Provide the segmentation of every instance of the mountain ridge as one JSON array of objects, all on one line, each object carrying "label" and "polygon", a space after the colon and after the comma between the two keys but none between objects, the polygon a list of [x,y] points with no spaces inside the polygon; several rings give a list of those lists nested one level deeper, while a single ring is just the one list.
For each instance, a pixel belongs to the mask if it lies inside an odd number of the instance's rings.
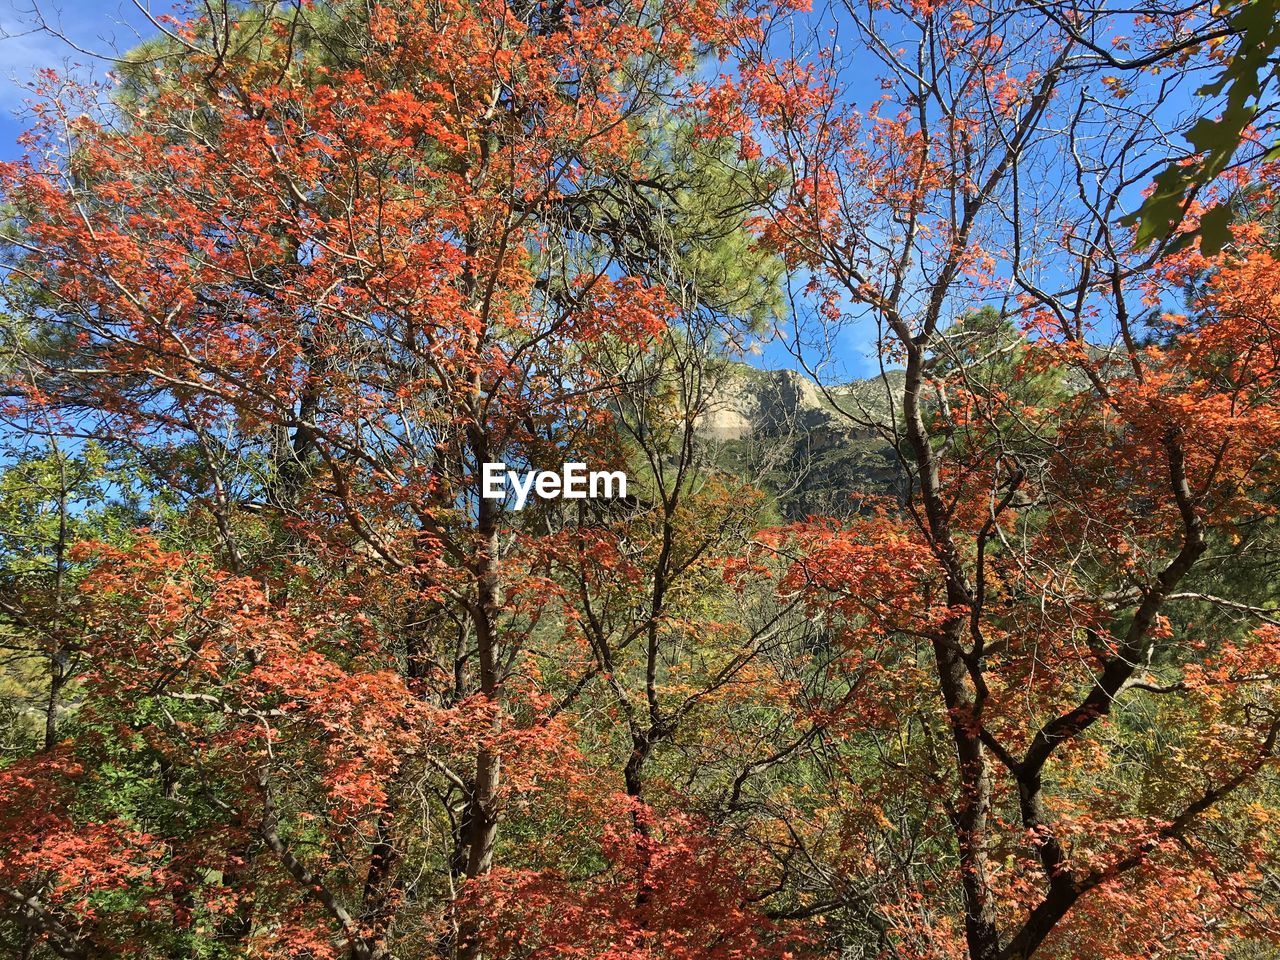
[{"label": "mountain ridge", "polygon": [[755,477],[776,496],[780,511],[791,520],[819,513],[847,514],[856,510],[859,495],[899,496],[903,490],[904,476],[900,458],[892,443],[893,410],[901,396],[902,371],[887,371],[885,375],[823,389],[808,375],[792,369],[762,369],[735,362],[716,385],[694,425],[700,437],[712,449],[715,461],[736,474]]}]

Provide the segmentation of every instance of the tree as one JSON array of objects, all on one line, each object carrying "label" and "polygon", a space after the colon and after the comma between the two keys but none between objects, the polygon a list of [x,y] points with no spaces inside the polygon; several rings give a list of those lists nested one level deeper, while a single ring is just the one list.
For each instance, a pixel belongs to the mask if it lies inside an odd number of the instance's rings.
[{"label": "tree", "polygon": [[66,708],[66,692],[77,672],[78,640],[84,626],[75,612],[76,586],[85,571],[70,557],[74,544],[86,540],[126,540],[139,515],[135,506],[108,492],[114,476],[100,449],[91,446],[75,456],[65,453],[55,436],[45,437],[47,452],[18,456],[0,476],[0,572],[6,597],[0,604],[4,625],[5,742],[11,751],[23,753],[31,741],[51,750],[59,739],[59,718]]},{"label": "tree", "polygon": [[[1218,76],[1196,92],[1199,97],[1225,96],[1220,115],[1203,117],[1185,133],[1193,156],[1167,166],[1156,176],[1152,191],[1129,221],[1138,225],[1137,238],[1140,245],[1170,238],[1182,224],[1196,198],[1236,164],[1247,165],[1262,157],[1274,158],[1275,146],[1264,141],[1274,130],[1275,85],[1280,76],[1277,52],[1280,47],[1280,32],[1272,4],[1256,0],[1226,5],[1220,15],[1226,21],[1215,29],[1207,28],[1194,41],[1216,46],[1225,42],[1231,44],[1220,57]],[[1208,252],[1218,252],[1228,240],[1233,198],[1229,196],[1207,203],[1196,224],[1202,247]],[[1167,66],[1166,58],[1155,56],[1123,67],[1147,69]],[[1177,63],[1176,51],[1170,51],[1170,59]]]},{"label": "tree", "polygon": [[[827,18],[783,5],[399,3],[221,6],[161,21],[106,96],[52,77],[26,162],[0,168],[10,222],[5,299],[16,320],[7,411],[15,436],[59,443],[60,457],[17,466],[15,479],[86,461],[85,507],[51,510],[72,576],[57,592],[58,653],[74,650],[77,668],[54,727],[0,767],[0,937],[17,957],[606,958],[639,960],[1221,956],[1269,949],[1276,921],[1276,627],[1277,271],[1270,165],[1246,169],[1250,215],[1218,254],[1189,242],[1143,250],[1118,217],[1171,157],[1167,106],[1213,62],[1205,47],[1223,12],[1144,4],[1137,15],[1036,3],[852,3]],[[893,443],[902,482],[874,492],[845,483],[850,510],[781,524],[771,463],[749,476],[701,428],[734,383],[743,349],[780,317],[830,409]],[[479,495],[483,463],[522,469],[579,460],[631,474],[626,499],[509,504]],[[884,371],[880,405],[832,372],[853,331],[867,330]],[[1117,88],[1112,36],[1131,29],[1126,57],[1182,66]],[[119,495],[151,529],[122,532],[101,518]]]},{"label": "tree", "polygon": [[[879,330],[878,351],[905,368],[895,416],[882,426],[898,440],[910,481],[904,509],[847,525],[797,531],[800,558],[787,579],[854,649],[874,647],[887,690],[846,733],[836,788],[874,799],[883,823],[863,823],[832,901],[870,900],[890,943],[906,955],[1020,958],[1036,955],[1148,955],[1167,936],[1191,954],[1190,940],[1266,935],[1267,895],[1225,918],[1226,906],[1258,883],[1273,840],[1236,795],[1267,793],[1278,725],[1268,657],[1271,609],[1243,595],[1209,596],[1195,585],[1212,570],[1245,562],[1233,546],[1272,509],[1275,353],[1268,285],[1243,279],[1272,261],[1243,231],[1238,252],[1218,261],[1188,251],[1154,263],[1115,222],[1133,174],[1127,158],[1164,137],[1157,108],[1181,79],[1116,95],[1089,41],[1116,23],[1105,11],[1055,20],[1010,6],[846,4],[860,47],[850,69],[875,56],[884,68],[883,98],[863,108],[851,101],[835,50],[783,61],[760,54],[717,119],[765,155],[789,186],[761,223],[761,236],[803,274],[814,307],[796,352],[815,372],[844,325],[865,320]],[[992,300],[1032,336],[1005,364],[964,349],[973,318]],[[1214,276],[1191,321],[1164,317],[1199,268]],[[1223,622],[1202,612],[1175,631],[1170,618],[1184,604],[1216,604],[1254,623]],[[1200,902],[1160,900],[1158,932],[1147,917],[1150,890],[1196,890]],[[1151,10],[1144,30],[1180,29],[1167,11]],[[1200,721],[1175,733],[1162,724],[1190,714]],[[1142,336],[1144,323],[1169,334],[1160,346]],[[1136,791],[1125,757],[1143,769],[1144,789]],[[1244,830],[1221,829],[1221,816],[1247,821]]]},{"label": "tree", "polygon": [[[519,792],[542,778],[563,779],[567,732],[536,681],[529,641],[543,624],[536,542],[515,531],[501,503],[478,495],[481,464],[611,459],[608,404],[620,385],[602,373],[601,349],[653,340],[688,301],[681,277],[700,281],[707,299],[750,303],[717,247],[736,235],[661,176],[690,147],[671,148],[669,111],[692,94],[687,75],[709,42],[756,29],[749,9],[718,17],[696,5],[406,4],[370,8],[250,5],[155,22],[163,37],[129,66],[127,89],[102,113],[92,90],[61,90],[41,111],[28,162],[4,167],[4,192],[13,209],[10,301],[32,324],[65,332],[68,349],[24,353],[35,380],[14,385],[23,405],[67,431],[133,452],[182,494],[187,523],[204,516],[217,541],[208,555],[158,542],[80,555],[95,559],[83,702],[68,738],[3,771],[6,798],[48,797],[47,817],[6,822],[6,851],[62,839],[68,859],[9,857],[4,886],[12,921],[39,932],[47,949],[67,956],[140,949],[156,937],[181,953],[209,940],[228,952],[389,956],[396,939],[433,931],[444,953],[478,955],[477,914],[460,895],[493,870],[503,817]],[[416,868],[441,828],[448,855],[424,877]],[[112,799],[111,779],[126,769],[130,788]]]}]

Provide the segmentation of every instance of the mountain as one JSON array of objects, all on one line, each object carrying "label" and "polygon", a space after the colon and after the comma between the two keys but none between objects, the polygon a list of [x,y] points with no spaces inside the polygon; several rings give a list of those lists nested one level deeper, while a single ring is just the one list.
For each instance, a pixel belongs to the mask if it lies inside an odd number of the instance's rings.
[{"label": "mountain", "polygon": [[779,509],[787,519],[800,519],[811,514],[846,514],[856,509],[856,495],[897,496],[903,492],[903,474],[892,440],[893,414],[901,398],[902,372],[893,370],[880,377],[823,389],[805,374],[792,370],[760,370],[744,364],[732,364],[714,390],[695,426],[718,464],[754,480],[777,495]]}]

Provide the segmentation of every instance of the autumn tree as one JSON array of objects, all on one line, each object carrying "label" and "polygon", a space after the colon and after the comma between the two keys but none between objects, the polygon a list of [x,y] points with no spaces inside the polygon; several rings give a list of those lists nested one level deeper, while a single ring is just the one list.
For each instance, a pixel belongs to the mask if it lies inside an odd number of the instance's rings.
[{"label": "autumn tree", "polygon": [[[3,595],[4,638],[45,665],[20,680],[44,696],[43,726],[0,767],[0,936],[15,956],[462,958],[1061,957],[1215,956],[1271,949],[1275,924],[1276,603],[1277,285],[1273,166],[1241,164],[1216,181],[1174,235],[1146,246],[1124,219],[1177,154],[1179,98],[1220,70],[1231,8],[867,2],[812,13],[777,4],[396,2],[211,5],[154,21],[156,37],[124,57],[108,89],[46,75],[24,161],[0,167],[7,214],[4,418],[28,453],[0,482],[0,535],[10,572],[40,571]],[[782,523],[778,460],[726,456],[705,424],[733,392],[752,343],[777,331],[834,414],[891,444],[900,482],[872,492],[846,477],[841,515]],[[630,473],[627,498],[510,504],[479,495],[482,464],[525,470],[577,460]],[[1242,195],[1244,217],[1221,252],[1197,243],[1198,216],[1219,198]],[[883,370],[874,405],[839,370],[851,342]]]},{"label": "autumn tree", "polygon": [[[74,87],[50,75],[25,162],[3,168],[11,225],[10,302],[31,328],[64,333],[65,350],[23,353],[33,377],[14,383],[16,417],[38,413],[62,431],[136,456],[183,499],[186,524],[203,518],[205,550],[175,541],[172,527],[130,549],[82,548],[78,560],[92,564],[83,697],[72,732],[3,772],[7,808],[3,887],[10,919],[60,956],[215,948],[231,954],[387,956],[428,939],[445,956],[479,953],[475,882],[491,872],[512,804],[537,784],[573,785],[573,736],[540,683],[532,642],[554,617],[539,581],[537,530],[516,532],[502,502],[479,496],[480,465],[543,466],[580,458],[615,467],[609,403],[620,387],[597,358],[605,345],[649,343],[694,300],[747,316],[768,309],[768,254],[728,256],[746,209],[726,193],[720,216],[690,200],[685,158],[724,180],[678,128],[691,73],[707,46],[757,29],[750,10],[717,11],[697,5],[266,5],[208,9],[154,23],[161,37],[127,62],[120,92]],[[130,788],[113,798],[110,779],[124,768]]]},{"label": "autumn tree", "polygon": [[[1164,161],[1161,106],[1206,66],[1203,21],[1217,11],[1147,8],[1132,22],[1110,13],[1012,5],[847,3],[842,47],[817,44],[790,59],[762,46],[708,124],[740,136],[745,154],[763,154],[789,187],[759,222],[761,240],[787,257],[809,306],[797,319],[796,357],[820,376],[842,328],[873,329],[886,366],[902,368],[900,385],[885,379],[897,411],[880,426],[899,446],[910,486],[901,508],[840,527],[799,528],[784,543],[803,554],[785,580],[855,648],[875,647],[895,709],[887,717],[868,701],[864,717],[830,745],[832,790],[863,797],[873,808],[849,814],[850,850],[831,869],[832,912],[871,913],[886,949],[910,956],[1027,957],[1209,954],[1234,939],[1270,938],[1270,818],[1245,798],[1269,797],[1278,723],[1268,658],[1274,610],[1231,573],[1271,556],[1257,539],[1273,509],[1275,430],[1273,304],[1262,279],[1274,263],[1257,226],[1243,227],[1220,259],[1177,243],[1142,252],[1120,220]],[[1182,69],[1138,90],[1117,80],[1105,37],[1121,34],[1126,52],[1183,50]],[[858,73],[877,62],[882,90],[863,100]],[[1263,207],[1274,170],[1247,171]],[[840,404],[839,381],[827,380],[829,398]],[[997,321],[975,337],[975,318]],[[868,415],[846,402],[850,420]]]}]

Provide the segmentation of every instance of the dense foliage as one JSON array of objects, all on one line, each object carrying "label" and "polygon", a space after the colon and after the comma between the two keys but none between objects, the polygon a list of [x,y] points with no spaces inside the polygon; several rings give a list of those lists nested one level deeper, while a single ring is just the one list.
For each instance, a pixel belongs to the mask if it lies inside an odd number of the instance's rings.
[{"label": "dense foliage", "polygon": [[[0,165],[4,202],[3,473],[0,477],[0,956],[20,958],[610,958],[620,960],[1266,957],[1280,951],[1279,599],[1280,247],[1273,204],[1280,171],[1263,157],[1200,158],[1158,231],[1128,221],[1177,152],[1192,90],[1226,93],[1265,67],[1241,52],[1264,4],[1028,4],[1015,0],[850,0],[837,12],[762,1],[389,0],[382,2],[205,3],[163,19],[105,87],[45,74],[21,161]],[[792,520],[804,465],[707,428],[742,389],[742,358],[773,338],[824,412],[893,451],[893,482],[833,477],[847,507]],[[535,500],[524,510],[480,495],[483,463],[526,469],[581,462],[630,474],[625,499]],[[841,364],[865,351],[884,375],[854,388]]]}]

